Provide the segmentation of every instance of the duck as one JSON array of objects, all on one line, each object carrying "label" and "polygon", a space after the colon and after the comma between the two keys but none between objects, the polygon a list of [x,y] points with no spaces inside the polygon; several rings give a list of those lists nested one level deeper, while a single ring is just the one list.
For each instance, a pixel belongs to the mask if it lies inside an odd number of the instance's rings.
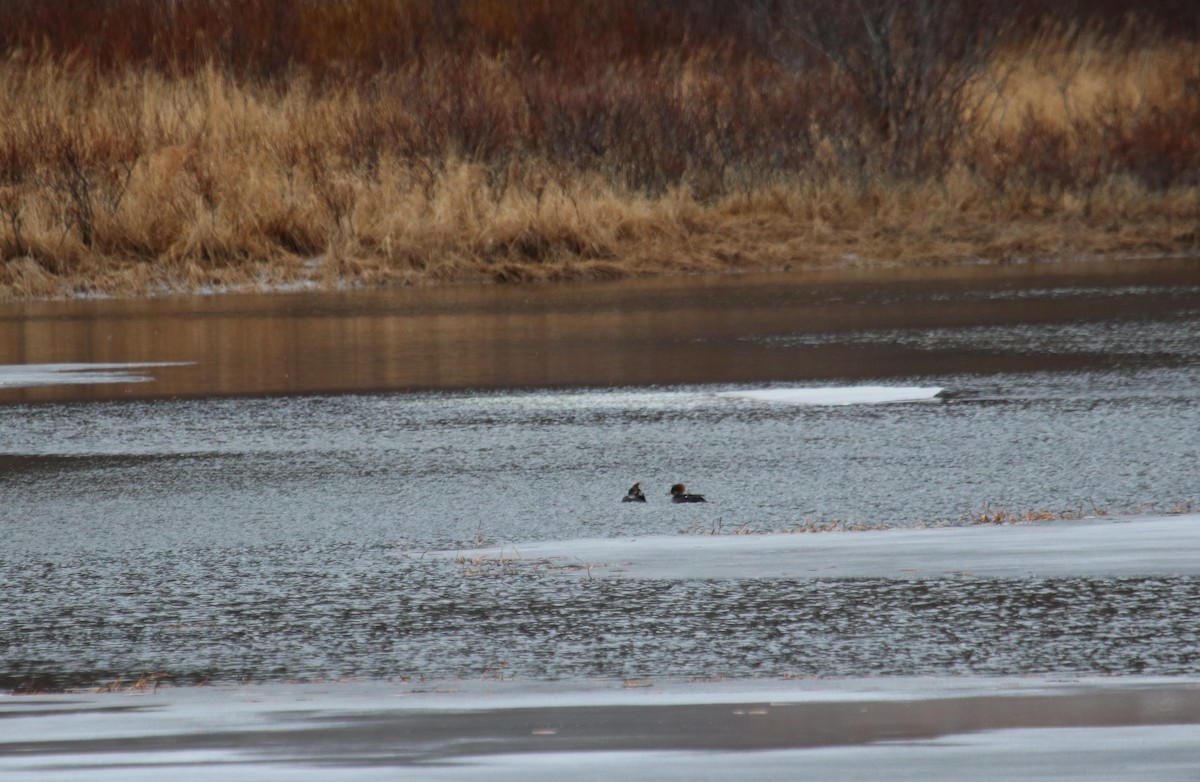
[{"label": "duck", "polygon": [[705,498],[701,495],[697,494],[691,494],[686,492],[686,486],[682,483],[677,483],[672,486],[669,492],[674,503],[685,503],[706,502]]},{"label": "duck", "polygon": [[635,482],[630,488],[625,496],[622,498],[622,502],[646,502],[646,498],[640,487],[640,482]]}]

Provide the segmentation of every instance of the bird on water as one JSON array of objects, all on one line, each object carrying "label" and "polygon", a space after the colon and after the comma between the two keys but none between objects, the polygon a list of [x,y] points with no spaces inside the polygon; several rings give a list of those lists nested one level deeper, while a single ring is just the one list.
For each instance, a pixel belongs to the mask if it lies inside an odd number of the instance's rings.
[{"label": "bird on water", "polygon": [[706,502],[705,498],[701,495],[687,493],[685,484],[679,483],[672,485],[670,492],[672,502],[679,503],[685,503]]},{"label": "bird on water", "polygon": [[622,502],[646,502],[646,498],[640,486],[640,482],[635,482],[628,491],[625,497],[623,497]]}]

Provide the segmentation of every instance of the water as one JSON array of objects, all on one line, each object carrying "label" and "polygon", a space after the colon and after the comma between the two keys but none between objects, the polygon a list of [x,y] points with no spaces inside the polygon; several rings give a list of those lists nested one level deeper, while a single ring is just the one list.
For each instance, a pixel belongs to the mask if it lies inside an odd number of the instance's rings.
[{"label": "water", "polygon": [[[194,361],[150,370],[155,382],[0,390],[0,618],[0,688],[81,686],[152,671],[182,682],[315,678],[836,676],[874,674],[1195,673],[1200,579],[1115,579],[593,580],[526,571],[479,577],[425,552],[496,542],[857,524],[903,526],[963,524],[986,508],[1067,513],[1177,508],[1200,499],[1200,272],[1182,261],[1090,268],[1083,277],[1041,268],[836,277],[765,276],[525,289],[489,288],[150,302],[75,302],[12,306],[0,312],[4,363]],[[862,382],[945,387],[945,399],[884,405],[796,406],[727,398],[718,392],[746,388],[849,385]],[[666,489],[679,480],[710,498],[703,506],[671,506]],[[619,503],[632,481],[641,479],[650,503]]]}]

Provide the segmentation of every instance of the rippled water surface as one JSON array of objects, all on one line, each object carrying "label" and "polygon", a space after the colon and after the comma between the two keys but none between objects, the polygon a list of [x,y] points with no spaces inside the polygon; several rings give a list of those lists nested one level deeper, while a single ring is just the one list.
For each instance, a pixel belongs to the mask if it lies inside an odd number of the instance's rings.
[{"label": "rippled water surface", "polygon": [[[0,687],[79,685],[155,671],[186,682],[358,676],[374,678],[503,675],[537,678],[1068,672],[1195,673],[1200,582],[1192,578],[987,580],[607,580],[528,572],[481,576],[424,552],[491,542],[850,525],[961,524],[986,510],[1082,512],[1180,508],[1200,497],[1200,266],[1182,261],[1120,266],[1078,277],[1041,270],[830,279],[789,276],[562,287],[150,302],[82,302],[16,306],[0,311],[1,362],[191,362],[149,370],[154,382],[0,390],[0,618]],[[721,396],[728,390],[867,383],[944,387],[944,398],[908,403],[802,407]],[[705,505],[671,505],[666,488],[678,480],[709,497]],[[645,505],[618,501],[635,479],[651,499]]]}]

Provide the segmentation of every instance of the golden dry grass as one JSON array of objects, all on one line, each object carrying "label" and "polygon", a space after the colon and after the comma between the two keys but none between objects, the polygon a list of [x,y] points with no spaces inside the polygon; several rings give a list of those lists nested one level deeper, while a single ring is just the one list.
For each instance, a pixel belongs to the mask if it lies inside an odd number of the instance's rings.
[{"label": "golden dry grass", "polygon": [[167,679],[167,673],[142,673],[136,680],[128,681],[121,677],[108,684],[97,687],[93,692],[104,693],[127,693],[157,691],[163,681]]},{"label": "golden dry grass", "polygon": [[[837,156],[838,128],[814,125],[806,131],[812,149],[800,163],[776,170],[769,162],[790,147],[721,165],[689,163],[676,174],[639,179],[662,160],[660,151],[640,165],[634,136],[604,142],[630,151],[624,164],[559,157],[523,141],[535,135],[527,68],[482,54],[444,65],[481,91],[455,117],[470,132],[445,133],[446,117],[410,103],[425,94],[406,86],[428,74],[404,71],[363,83],[318,88],[301,76],[285,83],[255,84],[212,66],[176,76],[145,68],[98,73],[62,60],[10,58],[0,72],[0,299],[93,293],[136,295],[216,289],[409,285],[465,281],[561,280],[855,264],[932,263],[1149,253],[1194,253],[1200,250],[1200,183],[1184,169],[1200,158],[1200,143],[1190,122],[1200,120],[1200,45],[1179,40],[1138,47],[1079,30],[1062,29],[1002,50],[974,90],[964,133],[943,173],[897,179]],[[737,117],[730,77],[690,61],[618,76],[609,88],[651,77],[688,110],[711,97]],[[765,125],[772,94],[770,73],[747,105]],[[714,131],[696,142],[715,146],[721,137]]]}]

